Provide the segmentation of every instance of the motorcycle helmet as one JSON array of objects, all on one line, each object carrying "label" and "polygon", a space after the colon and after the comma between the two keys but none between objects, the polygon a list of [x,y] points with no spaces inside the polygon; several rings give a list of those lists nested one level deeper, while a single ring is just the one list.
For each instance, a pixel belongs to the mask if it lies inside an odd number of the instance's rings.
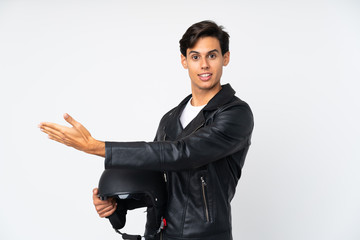
[{"label": "motorcycle helmet", "polygon": [[115,198],[117,205],[116,211],[110,216],[108,218],[116,232],[122,235],[123,239],[132,239],[141,240],[141,235],[130,235],[119,231],[125,226],[127,211],[143,207],[147,207],[147,216],[146,229],[143,238],[153,238],[162,231],[162,230],[166,225],[166,221],[164,215],[167,199],[166,183],[162,172],[142,170],[118,169],[105,169],[100,178],[99,182],[98,191],[100,199],[105,200],[109,198]]}]

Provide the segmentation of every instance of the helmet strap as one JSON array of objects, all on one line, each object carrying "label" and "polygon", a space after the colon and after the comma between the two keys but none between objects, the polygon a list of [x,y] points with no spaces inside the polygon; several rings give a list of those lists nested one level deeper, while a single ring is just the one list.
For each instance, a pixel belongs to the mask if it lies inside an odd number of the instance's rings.
[{"label": "helmet strap", "polygon": [[[141,240],[142,238],[142,236],[140,235],[132,235],[120,232],[118,229],[114,228],[115,232],[116,232],[121,235],[124,240]],[[161,220],[161,224],[159,228],[154,234],[150,235],[143,236],[145,239],[145,237],[149,237],[153,238],[154,237],[162,231],[165,227],[167,223],[166,222],[165,218],[162,217]]]},{"label": "helmet strap", "polygon": [[143,238],[139,235],[130,235],[125,233],[121,233],[119,230],[115,229],[114,229],[117,233],[121,234],[123,239],[126,240],[140,240]]}]

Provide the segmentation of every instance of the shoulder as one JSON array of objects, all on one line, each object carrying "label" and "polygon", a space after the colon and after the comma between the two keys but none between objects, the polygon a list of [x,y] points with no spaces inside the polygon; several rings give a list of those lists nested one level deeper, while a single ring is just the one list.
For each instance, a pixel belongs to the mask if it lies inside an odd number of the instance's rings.
[{"label": "shoulder", "polygon": [[248,103],[238,97],[234,95],[232,99],[228,104],[228,105],[233,106],[242,106],[246,108],[250,109],[250,107]]},{"label": "shoulder", "polygon": [[234,116],[239,115],[247,115],[252,118],[253,118],[253,114],[251,109],[248,103],[234,95],[230,101],[218,107],[216,111],[215,110],[215,114],[228,113],[232,113]]},{"label": "shoulder", "polygon": [[218,107],[218,109],[212,113],[210,118],[212,118],[211,122],[216,123],[217,128],[221,129],[231,135],[231,132],[237,130],[238,132],[241,128],[241,132],[251,133],[253,129],[254,125],[254,119],[252,111],[248,103],[235,96],[229,102]]}]

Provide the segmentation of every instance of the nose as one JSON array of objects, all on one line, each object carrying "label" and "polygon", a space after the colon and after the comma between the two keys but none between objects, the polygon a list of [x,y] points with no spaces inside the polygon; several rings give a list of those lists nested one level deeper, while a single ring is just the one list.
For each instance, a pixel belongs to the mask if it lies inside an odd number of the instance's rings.
[{"label": "nose", "polygon": [[206,58],[202,58],[201,63],[201,68],[202,70],[209,69],[208,59]]}]

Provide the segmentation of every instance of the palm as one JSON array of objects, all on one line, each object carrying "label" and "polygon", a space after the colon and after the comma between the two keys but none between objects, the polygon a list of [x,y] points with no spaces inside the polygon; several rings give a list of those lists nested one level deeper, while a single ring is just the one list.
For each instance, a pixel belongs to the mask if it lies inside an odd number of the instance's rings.
[{"label": "palm", "polygon": [[72,125],[72,127],[63,126],[59,124],[46,122],[40,124],[40,129],[45,133],[49,135],[47,136],[51,139],[82,151],[88,151],[89,145],[93,138],[91,136],[90,132],[81,124],[73,119],[72,117],[65,113],[64,119]]}]

